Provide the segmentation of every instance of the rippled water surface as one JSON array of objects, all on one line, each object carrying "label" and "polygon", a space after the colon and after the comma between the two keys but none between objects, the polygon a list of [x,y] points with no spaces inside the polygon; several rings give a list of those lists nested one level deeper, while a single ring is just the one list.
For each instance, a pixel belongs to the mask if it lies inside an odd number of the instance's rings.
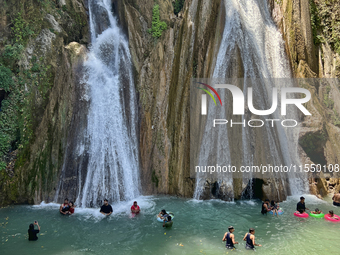
[{"label": "rippled water surface", "polygon": [[[262,216],[259,211],[261,206],[260,201],[255,200],[230,203],[219,201],[200,201],[170,197],[153,197],[140,197],[138,201],[142,210],[141,214],[133,218],[129,212],[132,201],[113,204],[114,212],[111,217],[102,216],[97,209],[76,209],[76,213],[70,217],[59,215],[57,204],[44,204],[36,206],[12,206],[0,209],[0,254],[106,254],[229,254],[234,252],[225,249],[221,240],[229,225],[233,225],[236,229],[234,233],[236,238],[241,244],[237,245],[237,254],[248,254],[253,251],[245,251],[242,239],[250,226],[256,228],[256,242],[264,246],[257,248],[257,254],[338,254],[340,247],[339,241],[340,225],[315,218],[302,219],[292,216],[298,197],[289,197],[287,201],[280,203],[286,212],[279,218],[271,216]],[[323,211],[334,210],[336,214],[340,214],[340,208],[333,207],[330,202],[319,200],[312,196],[306,196],[306,204],[311,210],[317,207]],[[155,215],[163,208],[173,212],[175,216],[172,229],[163,229],[162,224],[156,221]],[[42,228],[38,241],[30,243],[27,239],[27,233],[28,225],[37,219]]]}]

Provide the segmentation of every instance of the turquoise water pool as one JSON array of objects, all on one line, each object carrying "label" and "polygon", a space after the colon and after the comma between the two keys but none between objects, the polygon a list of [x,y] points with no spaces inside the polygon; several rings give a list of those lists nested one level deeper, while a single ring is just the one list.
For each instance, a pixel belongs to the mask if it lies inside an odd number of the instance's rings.
[{"label": "turquoise water pool", "polygon": [[[132,201],[112,205],[114,212],[112,216],[106,217],[100,214],[98,209],[84,209],[76,208],[76,213],[70,217],[59,215],[57,204],[44,204],[33,206],[11,206],[0,209],[0,255],[33,254],[234,254],[248,254],[253,252],[244,249],[243,237],[250,227],[255,227],[256,242],[264,246],[257,248],[257,254],[338,254],[340,247],[339,240],[340,224],[328,222],[323,219],[308,218],[303,219],[292,216],[299,197],[289,197],[286,202],[279,203],[285,212],[281,217],[274,217],[270,215],[264,216],[260,214],[261,202],[257,200],[230,202],[225,202],[217,200],[201,201],[171,197],[144,196],[137,199],[142,210],[141,214],[133,218],[129,211]],[[313,196],[306,195],[306,205],[311,209],[319,208],[324,211],[333,209],[336,214],[340,214],[340,208],[333,207],[329,201],[320,200]],[[222,238],[229,225],[233,225],[235,229],[235,240],[241,243],[237,246],[237,251],[226,251]],[[176,214],[172,229],[163,229],[162,224],[156,221],[156,214],[163,208]],[[37,219],[41,227],[38,241],[30,243],[27,239],[27,233],[28,225]]]}]

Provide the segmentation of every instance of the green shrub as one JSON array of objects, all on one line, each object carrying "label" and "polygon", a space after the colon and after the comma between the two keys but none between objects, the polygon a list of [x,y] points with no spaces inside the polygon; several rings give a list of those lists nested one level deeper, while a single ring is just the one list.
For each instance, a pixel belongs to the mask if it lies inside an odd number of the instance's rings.
[{"label": "green shrub", "polygon": [[35,63],[34,63],[31,69],[32,72],[39,72],[40,71],[39,64]]},{"label": "green shrub", "polygon": [[167,25],[164,21],[160,21],[159,5],[154,5],[153,9],[152,22],[152,26],[150,30],[149,28],[149,33],[151,33],[154,38],[158,38],[162,35],[162,31],[166,30],[167,29]]},{"label": "green shrub", "polygon": [[2,155],[7,153],[8,151],[9,146],[10,144],[9,137],[3,133],[0,133],[0,153],[1,157]]},{"label": "green shrub", "polygon": [[4,170],[6,167],[6,163],[2,161],[0,161],[0,171]]},{"label": "green shrub", "polygon": [[312,32],[313,36],[314,44],[317,44],[316,45],[320,43],[320,38],[318,35],[318,31],[321,27],[321,21],[319,16],[318,15],[318,9],[314,1],[315,0],[309,0],[310,6],[311,22]]},{"label": "green shrub", "polygon": [[6,67],[2,66],[0,66],[0,88],[4,89],[7,92],[9,92],[11,87],[14,83],[12,77],[13,75],[10,69]]},{"label": "green shrub", "polygon": [[34,34],[34,32],[30,27],[28,23],[22,18],[21,13],[17,13],[17,15],[13,21],[14,25],[12,28],[12,32],[13,32],[15,40],[16,43],[23,44],[26,42],[29,37],[30,36]]},{"label": "green shrub", "polygon": [[14,45],[6,45],[5,48],[3,55],[4,59],[8,61],[9,62],[17,61],[19,60],[24,49],[24,46],[20,44],[15,43]]},{"label": "green shrub", "polygon": [[185,0],[175,0],[177,1],[173,2],[174,12],[175,16],[176,15],[182,10]]},{"label": "green shrub", "polygon": [[340,24],[339,20],[336,15],[337,10],[339,10],[340,6],[339,1],[331,0],[333,1],[321,1],[309,0],[311,17],[311,23],[314,42],[316,45],[322,43],[328,43],[336,53],[340,54]]}]

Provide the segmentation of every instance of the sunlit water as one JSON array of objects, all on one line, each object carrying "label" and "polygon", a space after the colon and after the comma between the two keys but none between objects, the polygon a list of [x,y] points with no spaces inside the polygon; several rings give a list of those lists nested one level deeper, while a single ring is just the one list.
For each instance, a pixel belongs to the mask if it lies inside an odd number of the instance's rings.
[{"label": "sunlit water", "polygon": [[[237,254],[249,254],[253,251],[246,251],[242,239],[250,226],[256,228],[256,242],[264,246],[257,248],[257,254],[338,254],[340,246],[339,242],[340,224],[328,222],[323,219],[308,218],[303,220],[292,215],[299,197],[289,197],[287,201],[280,203],[286,212],[281,217],[265,216],[260,215],[261,202],[257,200],[247,201],[240,201],[229,203],[217,200],[211,201],[202,201],[183,199],[172,197],[140,197],[138,201],[142,210],[141,214],[133,218],[129,212],[132,201],[113,204],[114,212],[111,217],[102,216],[97,209],[76,209],[76,213],[70,217],[60,215],[56,204],[44,204],[37,206],[11,206],[0,209],[0,254],[106,254],[234,254],[225,249],[225,245],[221,240],[229,225],[233,225],[236,229],[234,233],[236,238],[241,244],[237,245]],[[163,208],[173,212],[175,217],[172,229],[163,229],[162,224],[156,221],[155,215]],[[307,207],[311,209],[319,208],[324,211],[332,209],[340,215],[340,208],[333,207],[330,202],[326,202],[307,195],[306,200]],[[30,243],[27,239],[27,233],[28,225],[37,219],[42,228],[38,241]]]}]

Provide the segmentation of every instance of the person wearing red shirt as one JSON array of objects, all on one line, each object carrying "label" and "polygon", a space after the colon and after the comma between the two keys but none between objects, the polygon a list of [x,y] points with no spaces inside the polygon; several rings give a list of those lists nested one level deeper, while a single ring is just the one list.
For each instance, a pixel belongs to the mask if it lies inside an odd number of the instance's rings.
[{"label": "person wearing red shirt", "polygon": [[70,208],[69,209],[68,214],[72,215],[73,214],[75,209],[74,210],[75,206],[74,203],[71,201],[69,204]]},{"label": "person wearing red shirt", "polygon": [[136,214],[140,212],[140,208],[137,204],[137,201],[134,201],[134,203],[131,207],[131,211],[132,213],[136,213]]}]

